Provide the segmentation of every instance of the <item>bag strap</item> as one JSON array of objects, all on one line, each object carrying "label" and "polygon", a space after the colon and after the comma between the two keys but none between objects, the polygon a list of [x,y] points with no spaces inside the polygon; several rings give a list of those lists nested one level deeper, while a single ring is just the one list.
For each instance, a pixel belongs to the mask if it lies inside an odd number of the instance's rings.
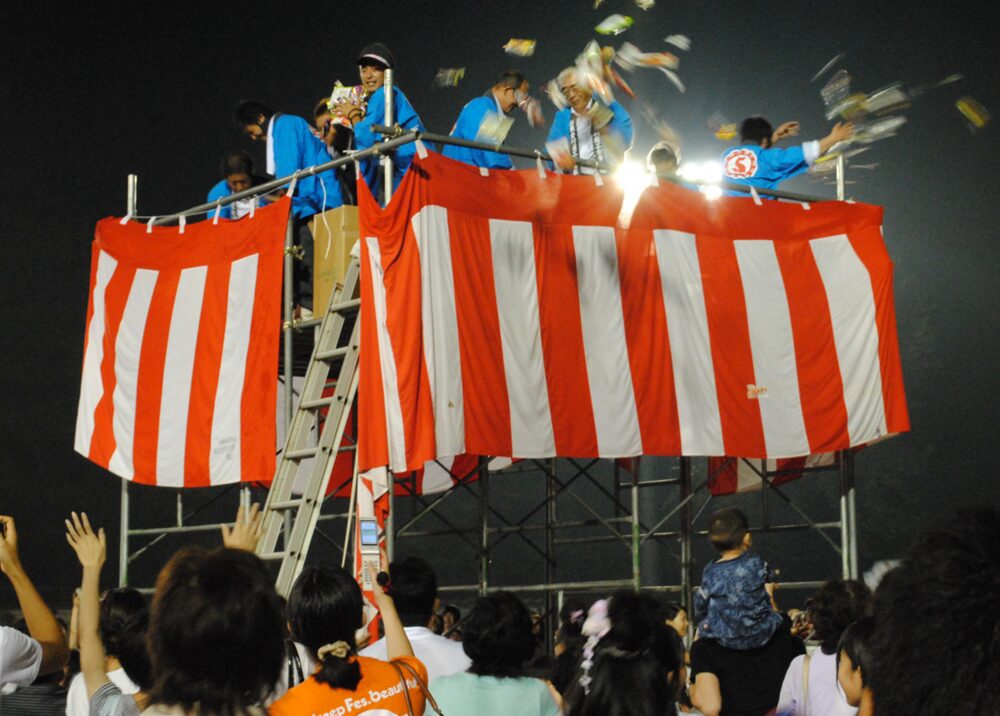
[{"label": "bag strap", "polygon": [[809,673],[810,659],[811,655],[807,653],[804,657],[803,666],[803,707],[800,712],[802,716],[808,716],[808,701]]},{"label": "bag strap", "polygon": [[390,661],[389,663],[393,666],[400,678],[404,688],[408,705],[410,703],[406,681],[402,673],[403,668],[407,671],[417,683],[424,697],[426,705],[430,706],[431,710],[439,716],[444,716],[427,685],[411,664],[404,661]]},{"label": "bag strap", "polygon": [[392,667],[401,683],[403,696],[406,704],[408,716],[416,716],[408,690],[406,683],[405,677],[399,665],[394,661],[389,661],[390,666]]}]

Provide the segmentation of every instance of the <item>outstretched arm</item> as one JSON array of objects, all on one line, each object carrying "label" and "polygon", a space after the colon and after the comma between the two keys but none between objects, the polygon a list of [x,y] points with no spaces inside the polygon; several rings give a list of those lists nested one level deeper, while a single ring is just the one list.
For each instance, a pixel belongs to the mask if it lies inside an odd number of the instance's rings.
[{"label": "outstretched arm", "polygon": [[13,518],[8,516],[0,516],[0,522],[5,527],[0,532],[0,568],[10,581],[14,589],[31,637],[38,641],[42,650],[42,657],[38,675],[56,672],[64,666],[68,658],[68,651],[66,638],[60,626],[23,568],[18,555],[18,541],[16,528]]},{"label": "outstretched arm", "polygon": [[74,511],[66,522],[67,540],[74,550],[83,569],[81,588],[79,619],[80,664],[89,700],[102,685],[109,682],[105,669],[105,654],[99,633],[100,610],[99,599],[100,574],[106,557],[106,542],[103,527],[95,534],[85,513],[78,515]]},{"label": "outstretched arm", "polygon": [[843,141],[850,139],[854,134],[854,125],[850,122],[844,123],[837,123],[827,136],[819,140],[819,156],[826,154],[833,146]]},{"label": "outstretched arm", "polygon": [[382,587],[378,585],[373,573],[370,580],[374,586],[373,593],[376,605],[382,617],[386,641],[387,659],[391,660],[406,656],[413,656],[413,650],[391,597],[383,591]]}]

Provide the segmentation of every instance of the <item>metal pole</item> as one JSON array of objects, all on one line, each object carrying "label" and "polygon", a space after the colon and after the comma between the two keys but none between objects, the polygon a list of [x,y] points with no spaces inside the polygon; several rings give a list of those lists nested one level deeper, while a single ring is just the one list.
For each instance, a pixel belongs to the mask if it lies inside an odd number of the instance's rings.
[{"label": "metal pole", "polygon": [[[546,581],[547,585],[554,583],[556,579],[555,548],[555,532],[554,528],[557,518],[555,501],[556,497],[555,475],[556,471],[556,461],[553,457],[548,462],[546,473],[546,494],[547,506],[545,520],[546,548],[545,553],[546,561],[545,565]],[[547,592],[547,606],[550,614],[555,614],[554,622],[559,623],[559,614],[562,607],[563,593],[554,594]],[[546,644],[550,651],[554,645],[554,628],[548,628]]]},{"label": "metal pole", "polygon": [[630,547],[632,555],[632,579],[634,591],[638,591],[641,587],[641,576],[640,553],[641,539],[639,515],[639,467],[642,457],[636,457],[631,474],[631,542]]},{"label": "metal pole", "polygon": [[[119,567],[119,587],[127,587],[128,575],[130,518],[129,513],[129,481],[122,478],[120,493],[120,522]],[[137,216],[137,192],[138,176],[130,173],[127,177],[127,199],[126,214],[130,216]]]},{"label": "metal pole", "polygon": [[[391,127],[395,124],[394,109],[394,71],[390,68],[386,68],[384,78],[385,116],[385,124]],[[383,155],[384,167],[384,177],[383,181],[384,187],[385,205],[388,205],[391,199],[393,191],[393,162],[390,154]]]},{"label": "metal pole", "polygon": [[693,590],[692,579],[692,572],[693,520],[690,497],[692,497],[691,462],[691,457],[680,457],[680,485],[681,499],[685,504],[681,513],[680,536],[681,560],[681,579],[683,603],[688,612],[693,614],[692,609]]},{"label": "metal pole", "polygon": [[841,451],[838,460],[840,503],[839,501],[840,516],[841,538],[842,579],[851,579],[850,536],[848,506],[847,468],[845,455],[846,451]]},{"label": "metal pole", "polygon": [[125,587],[128,583],[129,539],[129,481],[122,478],[121,483],[120,510],[120,538],[119,561],[119,587]]},{"label": "metal pole", "polygon": [[846,197],[846,164],[844,154],[839,154],[836,159],[836,173],[837,199],[840,201],[844,201]]},{"label": "metal pole", "polygon": [[395,523],[396,519],[395,514],[396,507],[395,494],[395,483],[393,471],[387,469],[387,488],[388,514],[385,523],[385,532],[386,554],[390,562],[395,558]]},{"label": "metal pole", "polygon": [[479,582],[480,596],[486,595],[489,585],[489,522],[488,518],[489,510],[489,495],[488,484],[489,480],[488,463],[486,458],[480,457],[480,472],[479,476],[480,496],[480,518],[481,530]]},{"label": "metal pole", "polygon": [[295,228],[295,218],[290,212],[286,228],[284,262],[284,291],[283,354],[284,358],[283,375],[285,391],[284,396],[285,430],[286,435],[290,432],[293,416],[293,372],[292,368],[293,356],[293,314],[294,310],[293,295],[294,266],[293,251]]},{"label": "metal pole", "polygon": [[847,483],[847,511],[849,522],[848,536],[849,540],[850,566],[850,579],[859,579],[859,567],[857,537],[855,468],[854,455],[853,451],[845,450],[844,455]]}]

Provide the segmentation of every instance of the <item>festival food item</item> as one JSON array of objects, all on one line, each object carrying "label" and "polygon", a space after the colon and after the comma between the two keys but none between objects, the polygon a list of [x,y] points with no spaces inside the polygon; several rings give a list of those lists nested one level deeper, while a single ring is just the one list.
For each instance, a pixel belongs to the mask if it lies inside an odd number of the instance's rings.
[{"label": "festival food item", "polygon": [[600,34],[607,35],[618,35],[630,28],[634,22],[633,18],[619,14],[613,14],[604,19],[600,24],[595,27],[595,31]]},{"label": "festival food item", "polygon": [[537,41],[532,39],[521,39],[511,38],[503,47],[507,54],[523,57],[528,57],[533,55],[536,47]]}]

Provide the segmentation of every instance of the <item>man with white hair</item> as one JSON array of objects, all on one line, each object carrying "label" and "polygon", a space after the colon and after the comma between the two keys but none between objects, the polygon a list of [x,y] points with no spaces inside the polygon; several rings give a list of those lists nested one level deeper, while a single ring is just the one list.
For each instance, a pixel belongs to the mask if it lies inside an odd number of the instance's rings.
[{"label": "man with white hair", "polygon": [[[623,107],[616,101],[606,104],[593,95],[592,90],[581,81],[576,67],[571,67],[562,71],[557,78],[559,89],[570,106],[556,113],[548,138],[549,142],[564,140],[569,143],[569,155],[572,160],[591,160],[613,167],[623,160],[632,143],[633,133],[632,120]],[[569,159],[554,158],[560,169],[577,173],[594,174],[596,170],[589,167],[574,168],[575,164]]]}]

